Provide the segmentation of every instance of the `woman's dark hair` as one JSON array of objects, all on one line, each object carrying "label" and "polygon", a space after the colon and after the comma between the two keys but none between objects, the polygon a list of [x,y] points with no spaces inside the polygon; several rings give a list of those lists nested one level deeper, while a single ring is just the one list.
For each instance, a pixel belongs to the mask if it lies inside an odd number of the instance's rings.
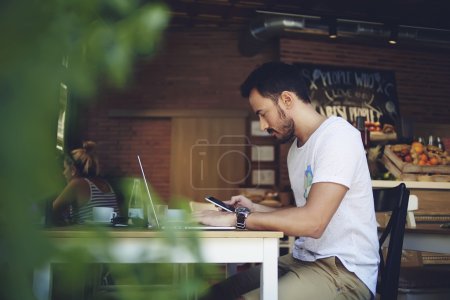
[{"label": "woman's dark hair", "polygon": [[79,175],[85,177],[94,177],[100,175],[100,169],[98,159],[95,150],[96,146],[95,142],[91,141],[84,141],[82,148],[75,149],[66,155],[66,161],[69,165],[73,165],[76,169]]},{"label": "woman's dark hair", "polygon": [[303,102],[310,103],[310,100],[307,87],[304,79],[301,74],[300,69],[293,65],[280,62],[268,62],[258,67],[251,73],[240,87],[241,95],[244,97],[249,97],[251,90],[255,88],[262,96],[277,101],[283,91],[287,91],[294,92]]}]

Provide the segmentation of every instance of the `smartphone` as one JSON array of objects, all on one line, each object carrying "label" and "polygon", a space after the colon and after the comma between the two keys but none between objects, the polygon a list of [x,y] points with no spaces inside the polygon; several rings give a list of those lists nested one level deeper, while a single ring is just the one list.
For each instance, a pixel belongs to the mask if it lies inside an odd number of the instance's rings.
[{"label": "smartphone", "polygon": [[219,207],[224,210],[230,212],[235,212],[235,208],[232,206],[226,204],[220,200],[215,198],[211,196],[207,196],[209,197],[205,197],[205,200],[209,202],[210,202],[218,207]]}]

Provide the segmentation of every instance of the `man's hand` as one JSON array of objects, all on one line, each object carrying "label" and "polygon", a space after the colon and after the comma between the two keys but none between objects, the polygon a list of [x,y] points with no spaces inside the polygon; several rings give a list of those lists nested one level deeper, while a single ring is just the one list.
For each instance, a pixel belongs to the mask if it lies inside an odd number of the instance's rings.
[{"label": "man's hand", "polygon": [[231,197],[231,199],[227,201],[223,201],[227,204],[234,206],[235,208],[238,207],[247,207],[251,212],[255,212],[256,210],[254,203],[249,199],[244,196],[240,195],[236,196]]},{"label": "man's hand", "polygon": [[203,210],[199,211],[194,211],[192,214],[193,219],[202,224],[213,226],[235,226],[236,222],[236,217],[234,213],[227,212],[222,210],[221,211],[209,210]]},{"label": "man's hand", "polygon": [[239,196],[234,196],[230,199],[232,200],[224,201],[224,202],[235,207],[245,207],[249,209],[252,213],[257,212],[269,212],[274,211],[279,209],[281,208],[276,208],[267,206],[252,202],[251,200],[241,195],[237,195]]}]

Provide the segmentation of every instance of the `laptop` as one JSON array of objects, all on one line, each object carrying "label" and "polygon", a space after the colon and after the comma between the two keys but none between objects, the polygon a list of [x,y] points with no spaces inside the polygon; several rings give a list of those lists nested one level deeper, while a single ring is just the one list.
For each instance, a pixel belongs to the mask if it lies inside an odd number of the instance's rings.
[{"label": "laptop", "polygon": [[148,200],[148,204],[150,208],[147,212],[151,214],[154,221],[154,226],[149,225],[149,229],[156,230],[162,230],[170,228],[172,229],[187,230],[233,230],[237,229],[233,226],[214,226],[204,225],[197,223],[183,223],[179,222],[173,223],[171,222],[167,224],[161,224],[161,216],[158,216],[155,209],[155,205],[152,199],[151,194],[146,177],[142,163],[139,155],[137,155],[139,165],[142,175]]}]

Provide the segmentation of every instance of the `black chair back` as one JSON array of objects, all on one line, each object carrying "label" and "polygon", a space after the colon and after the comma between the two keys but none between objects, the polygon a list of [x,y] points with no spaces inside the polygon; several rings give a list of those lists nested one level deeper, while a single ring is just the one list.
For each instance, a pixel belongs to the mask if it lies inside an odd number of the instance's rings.
[{"label": "black chair back", "polygon": [[[373,189],[375,212],[392,212],[389,221],[382,233],[379,239],[380,264],[379,269],[379,280],[377,284],[377,292],[380,296],[380,300],[388,300],[397,299],[398,288],[402,251],[404,235],[409,197],[409,191],[404,183],[392,188]],[[387,237],[389,237],[389,241],[386,258],[384,259],[382,248]]]}]

